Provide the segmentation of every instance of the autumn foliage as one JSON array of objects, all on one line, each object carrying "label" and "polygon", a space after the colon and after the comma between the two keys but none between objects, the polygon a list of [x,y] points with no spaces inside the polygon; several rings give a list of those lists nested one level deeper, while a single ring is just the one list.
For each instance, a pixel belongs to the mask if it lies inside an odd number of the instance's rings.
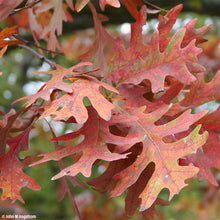
[{"label": "autumn foliage", "polygon": [[[220,107],[210,114],[206,109],[195,113],[197,107],[220,98],[220,71],[207,83],[205,79],[205,67],[198,63],[198,56],[203,53],[201,46],[205,40],[203,36],[210,30],[210,25],[195,29],[196,19],[192,20],[173,34],[172,29],[183,6],[178,5],[166,13],[162,12],[158,17],[159,23],[157,28],[147,41],[142,32],[143,27],[146,23],[147,14],[154,12],[142,1],[123,0],[128,10],[137,22],[131,24],[130,40],[128,44],[121,38],[116,38],[106,30],[102,23],[103,17],[97,14],[95,7],[88,1],[77,0],[75,6],[71,0],[44,0],[42,1],[29,1],[24,8],[15,13],[21,19],[24,13],[28,18],[25,25],[20,19],[10,21],[13,25],[2,30],[0,34],[0,58],[6,51],[8,46],[26,44],[22,40],[16,37],[21,25],[32,32],[35,43],[39,48],[42,41],[47,42],[47,49],[55,56],[55,51],[63,51],[57,37],[62,34],[62,28],[63,22],[72,21],[70,10],[79,12],[88,4],[93,15],[94,23],[95,39],[93,45],[85,52],[79,55],[80,62],[68,68],[56,63],[51,63],[52,70],[45,72],[38,72],[32,74],[49,74],[52,78],[41,87],[37,93],[21,98],[15,102],[25,100],[24,107],[18,112],[12,109],[9,113],[1,112],[0,129],[0,188],[2,189],[1,200],[10,199],[13,203],[17,200],[24,202],[19,191],[24,187],[36,190],[40,190],[38,183],[22,171],[25,166],[36,166],[51,160],[58,161],[61,170],[51,180],[62,178],[60,188],[60,200],[66,192],[69,196],[77,214],[78,211],[74,202],[74,198],[68,187],[67,180],[76,185],[84,187],[85,184],[78,179],[77,174],[81,173],[86,177],[90,177],[93,165],[105,161],[106,170],[99,176],[89,180],[88,184],[101,193],[108,192],[113,198],[126,192],[125,205],[125,213],[131,217],[138,209],[146,218],[158,213],[154,205],[169,205],[157,196],[166,187],[169,191],[169,201],[187,185],[185,181],[197,175],[214,185],[219,186],[210,168],[220,169],[220,144],[219,140],[220,124]],[[18,153],[29,150],[29,136],[30,132],[39,120],[46,120],[47,116],[51,116],[52,120],[78,124],[79,129],[57,137],[50,126],[52,137],[50,141],[54,143],[55,148],[53,152],[43,153],[35,157],[31,156],[21,159]],[[0,1],[0,8],[1,20],[9,19],[11,14],[22,1]],[[104,12],[106,4],[119,8],[121,3],[117,0],[99,0],[100,7]],[[62,160],[67,156],[72,158],[74,162],[69,167]],[[77,141],[82,135],[83,139],[78,144]],[[43,56],[40,48],[38,53]]]}]

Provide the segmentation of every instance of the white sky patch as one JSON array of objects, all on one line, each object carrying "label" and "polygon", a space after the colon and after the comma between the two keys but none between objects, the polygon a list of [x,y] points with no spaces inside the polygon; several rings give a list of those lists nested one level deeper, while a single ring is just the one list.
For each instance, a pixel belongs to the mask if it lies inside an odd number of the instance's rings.
[{"label": "white sky patch", "polygon": [[181,26],[184,26],[192,20],[192,17],[190,15],[189,17],[185,18],[182,23],[184,24]]},{"label": "white sky patch", "polygon": [[30,95],[34,94],[43,86],[44,82],[40,81],[36,81],[38,82],[30,82],[24,85],[23,90],[24,91],[26,95]]},{"label": "white sky patch", "polygon": [[21,61],[22,63],[23,58],[23,54],[21,53],[16,53],[14,59],[15,57],[16,62],[20,63]]},{"label": "white sky patch", "polygon": [[37,71],[36,68],[32,67],[29,67],[27,71],[27,77],[32,78],[33,77],[33,73]]},{"label": "white sky patch", "polygon": [[122,34],[129,34],[131,31],[131,25],[129,23],[125,23],[120,26],[120,30]]},{"label": "white sky patch", "polygon": [[212,112],[213,112],[219,107],[219,103],[215,102],[217,101],[212,101],[207,103],[206,103],[196,108],[195,109],[195,113],[196,113],[203,110],[208,110],[210,114]]},{"label": "white sky patch", "polygon": [[204,24],[206,25],[214,23],[213,22],[213,20],[209,18],[206,18]]},{"label": "white sky patch", "polygon": [[12,95],[11,91],[7,90],[6,89],[3,93],[4,98],[6,99],[10,99],[12,96]]},{"label": "white sky patch", "polygon": [[52,128],[56,135],[61,135],[59,134],[63,133],[63,130],[65,126],[65,123],[63,122],[55,121],[51,121],[50,124]]},{"label": "white sky patch", "polygon": [[44,62],[43,62],[42,66],[37,70],[38,72],[49,71],[50,69],[50,65],[48,63]]},{"label": "white sky patch", "polygon": [[12,73],[11,73],[8,78],[8,84],[10,85],[14,85],[16,82],[17,78],[16,74]]},{"label": "white sky patch", "polygon": [[106,169],[106,167],[102,165],[101,164],[98,168],[98,170],[100,173],[104,173]]},{"label": "white sky patch", "polygon": [[176,30],[182,27],[183,27],[182,24],[181,19],[177,18],[176,22],[173,27],[174,30]]},{"label": "white sky patch", "polygon": [[142,29],[142,34],[147,34],[150,30],[150,29],[148,24],[147,24],[143,26]]},{"label": "white sky patch", "polygon": [[156,29],[159,23],[158,19],[152,19],[149,21],[146,22],[149,23],[150,26],[153,26],[156,31]]}]

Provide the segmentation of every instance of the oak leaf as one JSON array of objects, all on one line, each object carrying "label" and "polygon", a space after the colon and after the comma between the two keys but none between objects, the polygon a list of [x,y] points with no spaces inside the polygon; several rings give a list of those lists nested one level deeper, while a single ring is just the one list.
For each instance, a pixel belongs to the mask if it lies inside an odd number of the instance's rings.
[{"label": "oak leaf", "polygon": [[[137,109],[131,114],[139,117],[139,121],[133,123],[127,136],[127,138],[134,136],[139,138],[143,149],[134,162],[128,166],[126,165],[124,169],[117,173],[118,169],[113,173],[112,178],[104,183],[102,181],[102,175],[97,178],[94,185],[99,189],[99,184],[105,185],[103,189],[107,190],[114,196],[118,196],[129,187],[136,183],[144,170],[152,161],[155,165],[155,169],[146,186],[140,194],[139,198],[141,198],[140,211],[143,211],[149,208],[153,204],[161,190],[164,188],[168,188],[170,192],[169,200],[182,189],[186,185],[183,181],[195,175],[198,171],[197,167],[187,166],[178,166],[178,159],[188,155],[195,151],[205,143],[207,139],[207,132],[205,132],[201,135],[199,134],[200,126],[196,127],[189,135],[175,142],[169,143],[164,142],[163,138],[169,135],[181,132],[190,128],[188,127],[206,114],[206,111],[200,112],[194,115],[187,111],[175,119],[165,124],[157,126],[154,123],[164,115],[168,109],[167,105],[149,114],[143,114],[144,108]],[[116,146],[115,152],[125,152],[129,151],[129,147],[121,149],[120,147]],[[117,161],[112,163],[118,163]]]},{"label": "oak leaf", "polygon": [[174,24],[175,24],[178,17],[184,5],[180,4],[170,10],[165,16],[159,15],[158,18],[159,21],[158,28],[157,28],[159,32],[160,50],[162,52],[164,51],[169,43],[169,40],[168,36]]},{"label": "oak leaf", "polygon": [[138,19],[138,7],[139,7],[143,5],[144,5],[144,1],[142,0],[123,0],[123,2],[131,15],[136,19]]},{"label": "oak leaf", "polygon": [[3,115],[1,120],[0,121],[0,141],[1,139],[0,146],[0,156],[4,154],[5,153],[6,145],[7,138],[10,136],[10,130],[12,127],[16,122],[17,116],[18,118],[19,113],[18,113],[13,109],[11,109],[8,113]]},{"label": "oak leaf", "polygon": [[[93,18],[95,27],[95,41],[93,45],[89,48],[89,50],[79,56],[79,58],[83,61],[89,61],[94,63],[94,67],[96,67],[100,68],[100,71],[96,72],[94,76],[104,76],[107,69],[107,56],[111,56],[112,49],[112,45],[114,45],[114,38],[104,29],[96,11],[95,7],[92,5],[90,5],[91,10],[93,14]],[[105,52],[108,51],[108,53]]]},{"label": "oak leaf", "polygon": [[179,102],[174,104],[170,109],[167,114],[172,116],[184,111],[187,109],[193,109],[208,102],[215,100],[220,99],[220,71],[218,71],[215,76],[211,81],[207,83],[205,82],[204,73],[201,73],[197,74],[197,79],[196,81],[192,83],[190,90],[186,95],[183,100]]},{"label": "oak leaf", "polygon": [[41,189],[37,182],[23,172],[23,167],[26,165],[25,162],[20,160],[18,154],[21,150],[27,150],[28,146],[28,140],[29,134],[31,127],[30,127],[20,134],[12,138],[7,140],[7,144],[9,145],[9,151],[5,154],[0,157],[0,171],[1,169],[0,178],[0,188],[3,189],[3,194],[2,192],[1,198],[4,200],[8,198],[10,198],[14,203],[17,199],[24,203],[24,201],[21,196],[20,192],[23,187],[27,187],[34,190],[39,190]]},{"label": "oak leaf", "polygon": [[220,129],[220,106],[218,109],[211,113],[205,116],[197,122],[195,123],[198,124],[202,124],[202,129],[206,130],[209,132],[209,136],[207,141],[202,148],[204,150],[198,149],[196,153],[188,156],[186,157],[185,161],[182,161],[183,164],[187,164],[192,163],[197,167],[200,169],[200,174],[208,181],[212,184],[216,186],[218,186],[218,184],[211,171],[211,168],[216,168],[220,171],[220,163],[219,159],[220,155],[220,141],[218,137],[219,137]]},{"label": "oak leaf", "polygon": [[[166,48],[169,43],[170,37],[169,39],[170,32],[176,22],[177,19],[184,5],[180,4],[170,10],[165,16],[159,15],[158,18],[159,22],[158,27],[159,35],[160,47],[160,51],[163,52]],[[202,43],[206,41],[203,37],[211,28],[212,27],[211,25],[207,25],[202,27],[198,29],[194,29],[197,22],[197,19],[193,19],[183,27],[187,30],[186,31],[185,35],[181,44],[181,47],[186,47],[192,40],[196,39],[196,45],[200,43]]]},{"label": "oak leaf", "polygon": [[186,47],[182,48],[181,45],[183,39],[185,35],[186,29],[184,28],[178,30],[171,39],[163,52],[160,51],[160,36],[158,31],[154,32],[151,39],[150,45],[146,45],[143,43],[142,28],[146,21],[146,7],[143,7],[140,12],[136,23],[132,25],[131,40],[128,48],[126,50],[121,42],[115,44],[115,54],[116,54],[111,62],[112,63],[111,68],[107,74],[112,79],[121,79],[113,82],[123,84],[132,84],[137,85],[144,80],[150,80],[152,87],[152,92],[155,93],[164,89],[164,81],[167,76],[171,76],[177,79],[182,83],[188,85],[195,81],[196,79],[188,69],[189,64],[192,70],[201,71],[201,65],[197,64],[197,56],[203,51],[199,48],[195,47],[195,39],[189,43]]},{"label": "oak leaf", "polygon": [[29,99],[26,103],[27,104],[24,105],[29,106],[34,103],[37,99],[41,98],[46,101],[49,101],[51,92],[51,90],[56,89],[58,89],[67,92],[72,92],[72,85],[66,82],[64,82],[64,80],[66,76],[79,75],[79,73],[75,70],[84,66],[91,65],[91,63],[87,63],[80,63],[67,69],[68,68],[65,68],[56,64],[55,64],[57,69],[52,71],[41,72],[33,73],[36,74],[51,74],[52,76],[52,78],[42,86],[40,90],[35,94],[29,96],[23,97],[19,99],[14,102],[15,103],[22,100]]},{"label": "oak leaf", "polygon": [[[75,132],[69,133],[59,137],[52,139],[52,141],[62,141],[73,140],[81,135],[84,135],[84,140],[80,143],[78,145],[66,147],[61,150],[49,153],[42,154],[38,156],[43,156],[43,158],[36,162],[31,165],[31,166],[42,163],[47,161],[52,160],[58,161],[67,156],[73,155],[78,152],[81,152],[81,156],[77,162],[70,166],[62,170],[62,171],[52,178],[53,180],[57,179],[66,175],[74,176],[81,172],[84,176],[89,177],[91,174],[91,169],[94,162],[99,159],[110,161],[118,160],[122,158],[126,158],[127,154],[123,154],[113,153],[107,148],[107,143],[116,144],[127,144],[131,141],[123,137],[121,137],[111,134],[109,130],[109,124],[112,122],[108,122],[100,118],[92,107],[88,108],[89,115],[88,119],[81,129]],[[135,138],[136,142],[139,139]]]},{"label": "oak leaf", "polygon": [[98,81],[96,78],[89,76],[86,77],[82,77],[76,80],[71,86],[72,93],[68,93],[64,95],[60,98],[53,101],[45,107],[45,110],[41,116],[40,119],[45,117],[49,115],[55,115],[54,120],[68,120],[72,116],[74,116],[77,122],[77,123],[81,124],[85,123],[88,118],[86,107],[84,106],[83,99],[87,96],[92,105],[96,110],[100,116],[104,119],[108,121],[111,117],[111,112],[115,107],[113,104],[104,98],[100,91],[100,86],[106,89],[117,93],[117,90],[111,86],[105,83]]},{"label": "oak leaf", "polygon": [[165,51],[161,53],[159,47],[159,37],[157,32],[154,33],[151,40],[151,46],[148,56],[146,60],[140,60],[137,64],[137,70],[129,76],[122,82],[127,84],[130,83],[137,85],[145,79],[149,79],[152,84],[152,91],[155,93],[161,90],[163,90],[164,86],[164,81],[166,76],[172,76],[174,77],[184,84],[188,85],[196,79],[189,71],[187,67],[187,62],[191,61],[192,62],[197,62],[197,55],[201,53],[201,49],[195,47],[194,44],[196,42],[192,41],[186,48],[181,48],[181,43],[185,33],[185,29],[179,29],[176,33],[171,39]]}]

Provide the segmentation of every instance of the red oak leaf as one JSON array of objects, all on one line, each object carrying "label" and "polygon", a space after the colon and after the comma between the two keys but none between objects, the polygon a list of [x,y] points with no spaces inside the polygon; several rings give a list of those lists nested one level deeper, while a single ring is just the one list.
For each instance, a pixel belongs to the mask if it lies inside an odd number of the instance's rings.
[{"label": "red oak leaf", "polygon": [[123,0],[124,3],[130,14],[136,19],[138,18],[138,7],[144,5],[144,1],[142,0]]},{"label": "red oak leaf", "polygon": [[139,60],[130,73],[130,75],[122,82],[127,84],[130,83],[137,85],[145,79],[149,79],[152,84],[152,89],[153,93],[163,90],[164,86],[164,81],[166,76],[172,76],[174,77],[184,84],[188,85],[189,84],[196,79],[189,71],[187,67],[187,62],[191,61],[192,62],[197,63],[197,55],[201,53],[201,49],[195,47],[194,45],[195,41],[192,41],[186,48],[181,48],[181,43],[185,33],[185,29],[179,29],[176,33],[171,39],[165,51],[161,53],[159,49],[159,37],[157,32],[154,32],[151,41],[151,45],[148,56],[146,60]]},{"label": "red oak leaf", "polygon": [[168,36],[180,13],[184,5],[180,4],[170,10],[165,16],[159,15],[158,18],[159,22],[158,27],[159,35],[160,47],[160,51],[163,52],[166,48],[169,43],[169,41]]},{"label": "red oak leaf", "polygon": [[5,153],[6,145],[6,141],[8,137],[13,124],[15,123],[17,118],[19,114],[20,113],[15,113],[17,112],[13,109],[11,109],[7,114],[3,115],[2,119],[0,121],[0,138],[1,142],[0,143],[0,156],[4,154]]},{"label": "red oak leaf", "polygon": [[[177,18],[183,7],[182,3],[173,8],[164,16],[160,15],[158,16],[159,22],[158,27],[159,35],[160,47],[160,51],[163,52],[166,48],[169,43],[170,38],[169,37],[170,32],[173,26],[176,22]],[[211,25],[207,25],[202,27],[198,29],[195,29],[195,24],[197,23],[197,19],[193,19],[183,27],[187,30],[186,31],[185,35],[181,44],[181,47],[186,47],[192,40],[196,39],[196,45],[200,43],[207,41],[202,37],[211,29]]]},{"label": "red oak leaf", "polygon": [[89,114],[89,118],[82,128],[75,132],[63,135],[63,136],[53,139],[53,141],[62,141],[71,140],[83,135],[84,139],[81,143],[75,146],[70,146],[54,152],[42,154],[43,158],[40,160],[32,164],[31,166],[51,160],[57,161],[67,156],[73,155],[78,152],[82,152],[82,154],[78,161],[74,164],[64,169],[58,174],[51,179],[55,180],[66,175],[76,176],[80,171],[84,176],[89,177],[91,174],[91,169],[94,162],[99,159],[110,161],[118,160],[122,158],[126,158],[127,154],[122,155],[117,153],[111,153],[107,147],[107,143],[116,144],[127,144],[131,141],[125,138],[117,136],[111,134],[109,130],[109,126],[110,122],[105,121],[98,116],[96,112],[92,107],[88,109]]},{"label": "red oak leaf", "polygon": [[58,44],[57,38],[55,33],[57,33],[58,36],[62,34],[62,25],[63,21],[67,21],[67,17],[62,7],[63,1],[57,0],[52,0],[54,1],[50,1],[45,5],[44,3],[41,7],[37,9],[36,13],[40,13],[44,12],[48,10],[53,10],[53,14],[48,25],[44,28],[40,36],[41,39],[44,39],[49,33],[47,48],[54,51],[56,50],[56,47],[59,47]]},{"label": "red oak leaf", "polygon": [[172,99],[179,93],[182,88],[182,84],[180,83],[174,83],[171,87],[166,90],[161,97],[156,99],[156,98],[150,101],[146,98],[148,98],[147,95],[151,95],[152,94],[150,88],[145,88],[144,86],[124,85],[120,86],[118,90],[119,90],[121,96],[126,100],[126,104],[125,106],[129,108],[132,107],[138,108],[136,107],[146,106],[145,114],[146,113],[151,112],[157,109],[165,104],[170,104]]},{"label": "red oak leaf", "polygon": [[24,203],[24,201],[20,195],[20,191],[23,187],[27,187],[34,190],[39,190],[41,189],[37,182],[23,172],[24,162],[19,159],[18,154],[21,150],[27,150],[28,146],[28,138],[30,130],[31,127],[30,127],[20,134],[19,135],[7,140],[7,143],[10,147],[8,152],[0,157],[0,171],[1,169],[0,178],[0,188],[3,189],[3,194],[2,192],[1,198],[4,200],[8,198],[10,198],[14,203],[17,199]]},{"label": "red oak leaf", "polygon": [[140,58],[147,56],[149,48],[149,45],[145,45],[143,42],[142,28],[146,23],[146,6],[143,6],[138,15],[137,20],[134,24],[131,25],[131,39],[128,48],[125,48],[124,44],[122,39],[115,40],[114,45],[114,55],[111,61],[110,60],[111,65],[109,66],[112,68],[109,68],[107,74],[108,78],[112,80],[114,83],[118,83],[122,80],[126,78],[129,73],[130,70],[135,63],[136,65],[136,60],[142,59]]},{"label": "red oak leaf", "polygon": [[146,88],[138,86],[122,85],[119,89],[120,95],[122,95],[125,100],[126,98],[126,107],[133,107],[138,108],[136,107],[146,106],[146,112],[151,112],[164,105],[164,103],[163,101],[153,102],[147,100],[144,96],[145,93],[149,92]]},{"label": "red oak leaf", "polygon": [[[65,178],[67,177],[63,177],[61,182],[58,186],[57,188],[59,189],[58,200],[59,201],[63,200],[66,193],[68,195],[73,209],[76,214],[80,217],[79,209],[78,208],[74,197],[69,185],[67,181],[67,179],[75,186],[79,186],[82,188],[87,188],[87,185],[86,185],[80,180],[76,177],[67,176],[69,177]],[[59,145],[57,141],[54,142],[56,152],[58,150],[60,150],[64,148],[64,147]],[[58,161],[60,169],[64,169],[65,167],[65,166],[62,160]],[[47,123],[51,131],[53,138],[56,138],[55,134],[52,128],[49,123]]]},{"label": "red oak leaf", "polygon": [[111,62],[111,67],[107,74],[115,83],[124,84],[133,84],[137,85],[146,79],[150,80],[152,87],[152,92],[155,93],[164,89],[164,81],[167,76],[171,76],[177,79],[182,83],[188,85],[197,79],[191,74],[190,70],[197,72],[205,69],[195,62],[197,62],[197,56],[203,51],[195,46],[195,40],[191,41],[186,47],[182,48],[181,44],[186,32],[186,28],[179,29],[171,39],[163,52],[160,52],[160,35],[156,30],[152,36],[150,45],[146,45],[143,43],[142,28],[146,21],[146,7],[143,7],[140,12],[136,23],[132,25],[131,36],[131,40],[128,48],[126,49],[121,41],[117,41],[115,44],[115,55]]},{"label": "red oak leaf", "polygon": [[25,99],[29,99],[30,100],[24,105],[29,106],[35,102],[38,98],[41,98],[47,101],[50,99],[51,90],[55,89],[59,89],[66,92],[72,92],[72,85],[63,81],[66,76],[79,75],[79,73],[74,71],[76,70],[76,69],[87,65],[91,65],[91,63],[87,63],[80,63],[68,69],[63,67],[56,64],[57,69],[52,71],[43,72],[33,73],[36,74],[50,74],[53,76],[52,77],[49,81],[44,84],[38,92],[34,94],[29,96],[23,97],[15,101],[14,103]]},{"label": "red oak leaf", "polygon": [[[159,33],[159,43],[160,51],[163,52],[167,47],[169,43],[170,39],[169,35],[172,28],[176,21],[179,14],[182,9],[183,5],[181,4],[175,7],[168,12],[165,16],[159,15],[158,19],[159,19],[158,29]],[[203,37],[204,34],[208,32],[211,28],[211,25],[207,25],[202,27],[198,29],[195,29],[195,24],[197,23],[197,19],[194,19],[185,25],[184,27],[186,31],[182,41],[181,46],[183,48],[187,46],[191,41],[195,40],[195,45],[206,41]],[[190,61],[187,62],[187,67],[191,73],[192,72],[197,73],[206,71],[204,67],[198,64],[196,64]]]},{"label": "red oak leaf", "polygon": [[[126,213],[130,216],[132,216],[141,203],[141,198],[140,200],[139,196],[144,189],[151,176],[154,171],[154,165],[155,164],[151,163],[145,169],[140,176],[136,183],[128,188],[128,192],[126,196],[125,203],[125,209]],[[142,213],[144,217],[149,217],[145,219],[154,219],[154,215],[161,216],[161,213],[154,207],[157,205],[168,205],[170,204],[166,201],[159,198],[157,198],[150,208],[146,210],[143,212]]]},{"label": "red oak leaf", "polygon": [[186,110],[187,109],[191,108],[192,109],[201,105],[208,102],[215,100],[220,99],[220,71],[218,71],[215,76],[210,82],[206,83],[204,81],[204,73],[201,73],[197,74],[197,79],[192,85],[189,92],[182,101],[173,105],[167,114],[170,115],[174,115]]},{"label": "red oak leaf", "polygon": [[220,132],[220,107],[215,111],[207,115],[198,121],[196,124],[202,124],[203,129],[208,131],[209,133],[209,137],[207,141],[203,147],[203,151],[199,149],[196,153],[191,155],[187,156],[185,161],[182,161],[183,164],[188,164],[192,163],[197,167],[200,169],[200,174],[202,174],[205,179],[211,183],[216,186],[218,186],[218,184],[213,175],[210,169],[214,167],[220,170],[220,142],[218,137]]},{"label": "red oak leaf", "polygon": [[[187,166],[179,166],[178,163],[179,158],[189,155],[200,147],[206,142],[208,133],[204,131],[203,135],[199,135],[200,126],[196,127],[189,135],[173,143],[165,143],[163,139],[166,136],[188,130],[190,125],[191,125],[206,114],[206,111],[200,112],[196,114],[190,114],[190,110],[185,112],[174,120],[162,125],[156,126],[154,123],[164,115],[168,109],[168,107],[164,107],[148,114],[143,114],[144,109],[142,108],[135,110],[133,114],[139,117],[139,121],[133,123],[127,136],[127,138],[134,136],[139,138],[143,144],[141,153],[136,158],[136,160],[129,165],[126,164],[125,169],[117,173],[118,168],[112,178],[106,183],[107,185],[101,188],[110,191],[113,196],[118,196],[129,187],[136,183],[144,170],[152,161],[155,165],[155,169],[147,184],[139,196],[141,199],[140,211],[143,211],[149,208],[153,204],[161,190],[167,187],[170,191],[170,195],[169,200],[182,189],[186,185],[183,181],[195,175],[198,171],[197,167]],[[120,146],[116,146],[115,152],[121,152]],[[97,185],[104,183],[98,182],[102,179],[96,178]],[[126,152],[130,148],[122,148]]]},{"label": "red oak leaf", "polygon": [[114,105],[104,98],[100,91],[100,87],[104,87],[104,88],[117,93],[117,90],[111,86],[105,83],[99,81],[95,78],[90,76],[80,78],[74,82],[71,86],[72,93],[68,93],[64,95],[60,98],[53,101],[45,107],[45,110],[41,116],[40,119],[49,115],[55,115],[55,120],[68,120],[72,116],[74,116],[78,124],[82,124],[87,121],[88,115],[87,110],[83,103],[83,99],[87,96],[92,105],[96,110],[100,116],[104,119],[108,121],[111,117],[111,112],[115,107]]},{"label": "red oak leaf", "polygon": [[[95,42],[87,52],[78,57],[84,61],[93,61],[94,65],[94,67],[96,67],[100,68],[100,71],[96,72],[95,76],[104,76],[105,72],[107,68],[107,62],[106,51],[110,52],[112,49],[112,45],[114,45],[114,40],[112,36],[104,29],[101,22],[98,17],[96,10],[93,5],[90,5],[91,11],[92,9],[94,23],[95,27]],[[109,57],[111,55],[107,53]]]},{"label": "red oak leaf", "polygon": [[180,103],[181,106],[186,106],[190,108],[194,108],[205,103],[215,100],[220,98],[220,71],[218,71],[215,76],[209,83],[205,83],[204,80],[204,74],[202,73],[198,74],[197,77],[197,81],[194,81],[196,82],[192,84],[190,91],[186,96]]},{"label": "red oak leaf", "polygon": [[186,29],[186,33],[182,42],[182,45],[180,46],[184,47],[190,43],[193,39],[196,39],[196,45],[200,43],[206,42],[207,40],[203,38],[204,35],[211,30],[212,26],[211,24],[209,25],[207,25],[197,29],[195,29],[195,26],[197,22],[197,19],[193,19],[184,26]]}]

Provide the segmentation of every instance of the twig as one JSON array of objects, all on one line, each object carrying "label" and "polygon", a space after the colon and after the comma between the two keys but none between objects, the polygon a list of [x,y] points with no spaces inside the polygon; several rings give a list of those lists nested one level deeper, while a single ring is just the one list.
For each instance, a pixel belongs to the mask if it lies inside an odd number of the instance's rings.
[{"label": "twig", "polygon": [[26,45],[23,45],[22,44],[18,45],[18,46],[27,50],[36,56],[41,60],[47,63],[51,66],[52,69],[56,69],[55,62],[53,62],[53,61],[38,53],[38,52]]},{"label": "twig", "polygon": [[31,41],[29,41],[23,38],[18,34],[13,34],[15,35],[11,35],[18,40],[19,40],[26,44],[26,45],[29,44],[34,46],[47,52],[54,53],[54,54],[63,55],[63,53],[55,51],[49,50],[45,48],[39,46],[35,43]]},{"label": "twig", "polygon": [[[23,43],[27,45],[28,44],[36,47],[47,52],[53,53],[59,55],[64,55],[63,53],[55,51],[49,50],[45,48],[39,46],[35,43],[31,41],[29,41],[23,38],[18,34],[13,34],[15,35],[11,35],[11,37],[9,37],[10,39],[14,38],[18,40],[23,42]],[[0,31],[1,31],[3,30],[0,26]]]},{"label": "twig", "polygon": [[144,0],[145,4],[152,7],[153,8],[157,9],[161,11],[163,11],[167,13],[168,11],[164,9],[159,7],[159,6],[153,4],[145,0]]},{"label": "twig", "polygon": [[25,9],[31,8],[32,7],[42,1],[43,0],[36,0],[36,1],[29,3],[31,4],[26,4],[24,7],[15,9],[10,15],[13,15]]}]

